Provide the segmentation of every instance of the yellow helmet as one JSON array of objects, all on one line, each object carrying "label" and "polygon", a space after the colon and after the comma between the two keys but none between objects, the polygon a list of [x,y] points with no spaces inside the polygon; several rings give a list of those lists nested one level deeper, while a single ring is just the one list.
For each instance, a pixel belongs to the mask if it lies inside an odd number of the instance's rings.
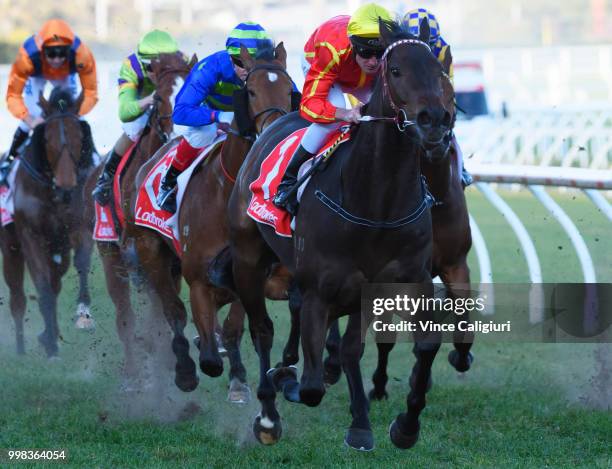
[{"label": "yellow helmet", "polygon": [[391,14],[383,7],[374,3],[369,3],[363,5],[356,10],[350,20],[347,29],[347,33],[349,37],[354,36],[369,38],[377,38],[380,36],[379,29],[379,18],[388,21],[392,20]]}]

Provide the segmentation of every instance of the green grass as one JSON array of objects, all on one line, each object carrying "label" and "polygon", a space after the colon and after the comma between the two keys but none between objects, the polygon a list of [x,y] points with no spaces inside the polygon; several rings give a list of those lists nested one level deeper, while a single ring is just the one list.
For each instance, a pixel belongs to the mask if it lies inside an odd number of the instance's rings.
[{"label": "green grass", "polygon": [[[461,379],[445,360],[450,347],[444,344],[434,366],[434,382],[422,420],[421,440],[411,451],[396,450],[387,437],[387,426],[404,407],[413,360],[407,343],[399,344],[393,352],[390,366],[389,401],[372,404],[371,417],[377,447],[373,453],[363,454],[344,448],[341,440],[350,421],[346,381],[343,377],[315,410],[278,401],[283,421],[283,438],[275,447],[262,447],[251,436],[251,423],[259,408],[256,400],[241,408],[226,402],[227,376],[217,379],[202,376],[198,390],[186,395],[173,387],[173,374],[160,365],[156,390],[129,396],[118,392],[121,346],[115,332],[114,312],[96,259],[92,278],[93,312],[99,325],[94,334],[75,331],[70,322],[76,290],[75,271],[68,273],[60,299],[60,322],[64,340],[61,347],[61,361],[47,362],[34,339],[42,327],[36,302],[29,299],[26,328],[28,356],[15,358],[12,323],[7,307],[5,286],[0,291],[0,448],[67,448],[71,465],[90,467],[238,467],[281,466],[338,467],[611,467],[610,438],[612,434],[612,414],[593,405],[603,394],[612,392],[608,384],[593,378],[599,367],[595,345],[529,344],[475,344],[475,366]],[[546,281],[582,281],[578,261],[564,232],[529,193],[501,193],[522,218],[535,239]],[[490,252],[495,282],[527,282],[525,260],[515,237],[504,221],[476,191],[469,190],[469,205],[483,232]],[[610,225],[581,194],[554,195],[582,231],[593,256],[599,281],[612,281]],[[288,324],[285,303],[269,304],[277,332],[273,356],[279,358]],[[247,334],[242,347],[252,389],[256,386],[256,358]],[[361,362],[368,389],[376,358],[371,346]],[[475,281],[479,279],[474,254],[469,257]],[[146,317],[146,308],[138,301],[139,317]],[[196,334],[191,323],[187,335]]]}]

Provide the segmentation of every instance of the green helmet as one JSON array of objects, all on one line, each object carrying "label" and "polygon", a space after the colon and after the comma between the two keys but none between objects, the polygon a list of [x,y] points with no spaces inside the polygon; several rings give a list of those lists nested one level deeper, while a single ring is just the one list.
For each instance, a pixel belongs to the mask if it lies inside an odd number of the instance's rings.
[{"label": "green helmet", "polygon": [[174,53],[178,52],[178,42],[167,32],[155,29],[143,35],[138,44],[137,55],[142,59],[152,59],[163,53]]}]

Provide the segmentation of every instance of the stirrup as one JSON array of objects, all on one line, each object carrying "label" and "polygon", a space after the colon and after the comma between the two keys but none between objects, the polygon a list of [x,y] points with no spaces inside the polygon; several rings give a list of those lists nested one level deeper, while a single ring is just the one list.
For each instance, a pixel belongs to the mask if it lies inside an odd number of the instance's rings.
[{"label": "stirrup", "polygon": [[113,177],[106,172],[103,172],[97,182],[92,192],[92,197],[102,206],[106,206],[110,201],[112,190]]}]

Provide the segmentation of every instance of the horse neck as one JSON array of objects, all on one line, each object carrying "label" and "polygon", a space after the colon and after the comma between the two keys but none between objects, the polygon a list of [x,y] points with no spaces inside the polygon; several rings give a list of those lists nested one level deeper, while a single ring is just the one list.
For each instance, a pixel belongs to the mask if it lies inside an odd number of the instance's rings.
[{"label": "horse neck", "polygon": [[447,197],[453,175],[453,164],[449,151],[447,155],[442,161],[435,163],[423,160],[422,165],[422,171],[427,180],[428,188],[436,200],[441,201]]},{"label": "horse neck", "polygon": [[226,140],[221,147],[219,151],[219,156],[217,159],[218,165],[224,179],[228,179],[228,175],[235,179],[241,166],[245,159],[248,152],[252,145],[251,141],[232,133],[229,133]]},{"label": "horse neck", "polygon": [[[409,133],[410,129],[400,132],[394,123],[384,122],[374,122],[361,125],[351,151],[345,160],[342,170],[342,195],[343,205],[349,210],[354,210],[361,214],[369,213],[374,218],[398,218],[404,216],[411,207],[416,207],[421,201],[421,188],[420,147],[416,146]],[[391,115],[390,109],[383,113],[382,106],[369,106],[368,114],[375,116]],[[381,100],[382,94],[379,90],[373,94],[371,104]]]}]

